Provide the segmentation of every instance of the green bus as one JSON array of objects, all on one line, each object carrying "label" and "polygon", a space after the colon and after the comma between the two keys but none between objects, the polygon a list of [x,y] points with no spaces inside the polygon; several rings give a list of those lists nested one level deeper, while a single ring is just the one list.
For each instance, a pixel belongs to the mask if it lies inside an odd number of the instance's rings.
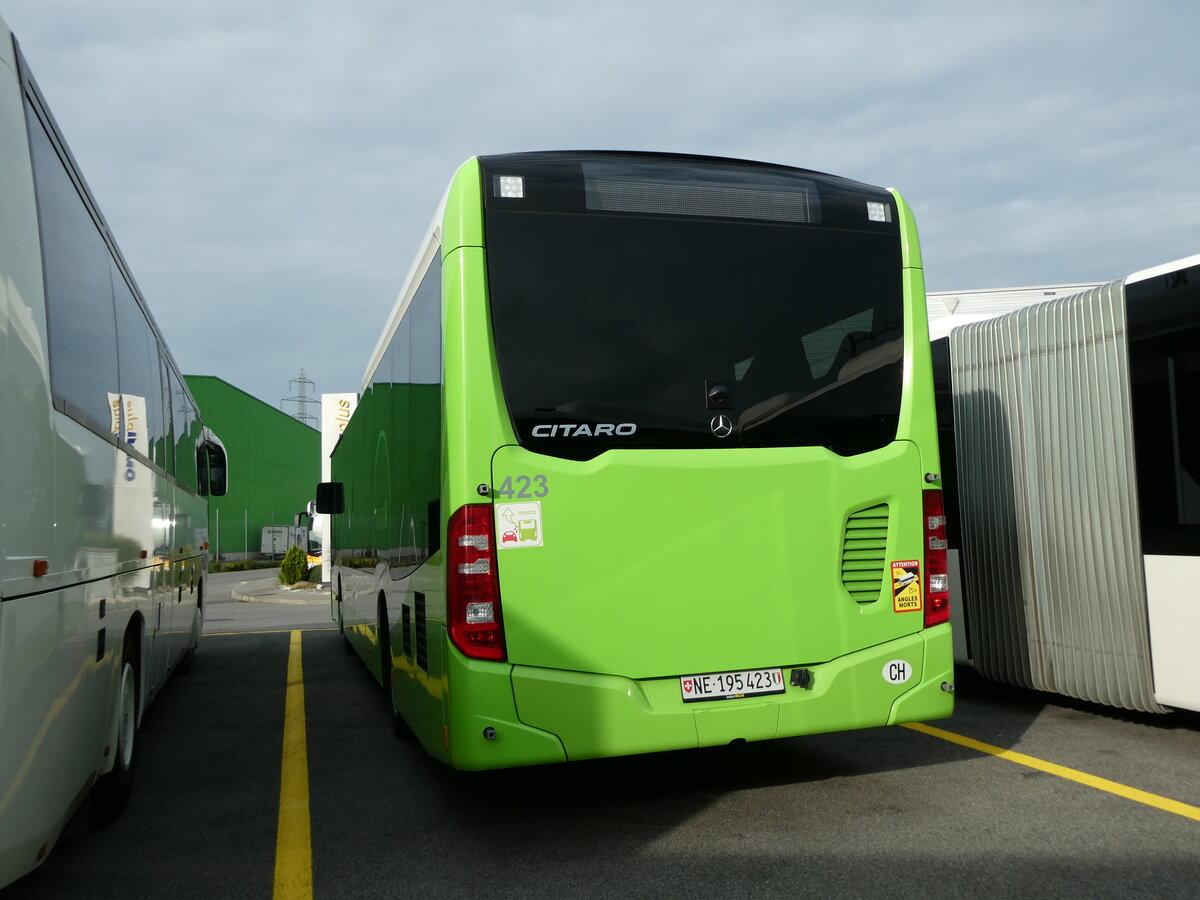
[{"label": "green bus", "polygon": [[359,654],[389,694],[397,731],[414,734],[429,754],[459,769],[485,769],[751,741],[943,717],[953,710],[953,671],[937,438],[922,266],[913,216],[897,193],[804,169],[727,159],[632,152],[539,152],[476,157],[457,170],[367,368],[359,403],[332,455],[332,480],[318,486],[318,511],[332,514],[331,608],[350,651]]}]

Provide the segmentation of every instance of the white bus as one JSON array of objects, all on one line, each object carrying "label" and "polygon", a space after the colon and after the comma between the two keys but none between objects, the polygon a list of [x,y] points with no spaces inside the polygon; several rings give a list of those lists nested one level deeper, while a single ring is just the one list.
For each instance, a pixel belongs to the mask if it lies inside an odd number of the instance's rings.
[{"label": "white bus", "polygon": [[967,304],[931,326],[950,547],[955,616],[956,659],[999,681],[1149,713],[1200,708],[1200,681],[1195,672],[1195,644],[1200,635],[1200,410],[1200,255],[1138,272],[1107,284],[996,292]]},{"label": "white bus", "polygon": [[134,736],[144,711],[170,673],[189,663],[201,630],[207,553],[207,495],[224,493],[227,460],[219,441],[201,425],[196,406],[8,28],[0,21],[0,370],[0,709],[0,887],[32,870],[46,858],[69,819],[78,812],[102,819],[118,814],[131,787]]}]

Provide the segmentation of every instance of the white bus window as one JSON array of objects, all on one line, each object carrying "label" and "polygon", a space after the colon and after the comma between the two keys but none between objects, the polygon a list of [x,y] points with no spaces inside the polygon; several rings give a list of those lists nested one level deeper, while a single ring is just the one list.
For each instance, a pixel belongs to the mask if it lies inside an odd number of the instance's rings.
[{"label": "white bus window", "polygon": [[173,410],[172,416],[176,446],[175,462],[177,480],[190,490],[196,491],[198,487],[196,451],[199,435],[199,417],[191,399],[179,376],[171,369],[170,375]]},{"label": "white bus window", "polygon": [[119,374],[120,391],[126,410],[122,443],[130,446],[148,458],[153,458],[153,447],[162,441],[164,432],[161,379],[157,341],[144,313],[124,279],[114,265],[113,270],[118,328]]},{"label": "white bus window", "polygon": [[110,397],[118,392],[117,345],[109,251],[89,211],[37,116],[30,110],[28,117],[39,214],[42,230],[52,386],[57,400],[66,402],[72,415],[108,431],[113,419]]}]

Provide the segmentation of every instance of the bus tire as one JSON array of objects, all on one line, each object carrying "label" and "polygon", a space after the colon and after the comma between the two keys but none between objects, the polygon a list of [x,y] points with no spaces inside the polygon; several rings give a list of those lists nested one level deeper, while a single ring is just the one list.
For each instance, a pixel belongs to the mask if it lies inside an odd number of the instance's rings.
[{"label": "bus tire", "polygon": [[175,669],[174,674],[181,677],[187,675],[192,671],[196,649],[194,646],[187,650],[180,660]]},{"label": "bus tire", "polygon": [[90,800],[90,821],[97,824],[110,822],[118,817],[123,810],[132,791],[135,738],[136,734],[138,705],[138,679],[134,655],[129,652],[131,644],[127,642],[122,657],[120,680],[114,718],[115,736],[113,750],[115,757],[112,770],[99,778],[92,790]]},{"label": "bus tire", "polygon": [[379,638],[381,678],[389,706],[392,730],[396,737],[406,741],[415,735],[396,706],[393,685],[393,671],[389,631],[387,621],[386,604],[382,593],[379,599]]},{"label": "bus tire", "polygon": [[174,670],[174,674],[178,676],[185,676],[190,673],[193,667],[195,655],[198,648],[199,638],[202,629],[201,618],[202,614],[199,607],[194,613],[192,631],[192,645],[187,649]]},{"label": "bus tire", "polygon": [[338,630],[342,637],[343,650],[348,655],[354,655],[355,649],[346,633],[344,624],[343,611],[343,589],[341,576],[339,573],[337,583],[337,589],[336,598]]},{"label": "bus tire", "polygon": [[391,724],[394,735],[401,740],[408,741],[415,738],[415,734],[401,713],[397,708],[395,702],[394,693],[389,689],[388,693],[391,712]]}]

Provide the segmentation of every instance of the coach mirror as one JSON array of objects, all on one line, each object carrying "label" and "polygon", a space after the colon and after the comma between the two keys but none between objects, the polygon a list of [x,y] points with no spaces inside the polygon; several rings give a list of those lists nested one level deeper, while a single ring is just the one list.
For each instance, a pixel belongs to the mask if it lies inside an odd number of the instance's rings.
[{"label": "coach mirror", "polygon": [[340,482],[325,482],[317,485],[316,498],[316,512],[322,514],[341,514],[344,510],[344,485]]},{"label": "coach mirror", "polygon": [[202,431],[196,452],[197,458],[198,491],[201,496],[223,496],[227,493],[228,483],[228,469],[227,454],[223,444],[213,432],[206,427]]},{"label": "coach mirror", "polygon": [[209,495],[214,496],[223,496],[227,493],[228,481],[227,456],[223,447],[210,445],[207,449],[209,480]]}]

